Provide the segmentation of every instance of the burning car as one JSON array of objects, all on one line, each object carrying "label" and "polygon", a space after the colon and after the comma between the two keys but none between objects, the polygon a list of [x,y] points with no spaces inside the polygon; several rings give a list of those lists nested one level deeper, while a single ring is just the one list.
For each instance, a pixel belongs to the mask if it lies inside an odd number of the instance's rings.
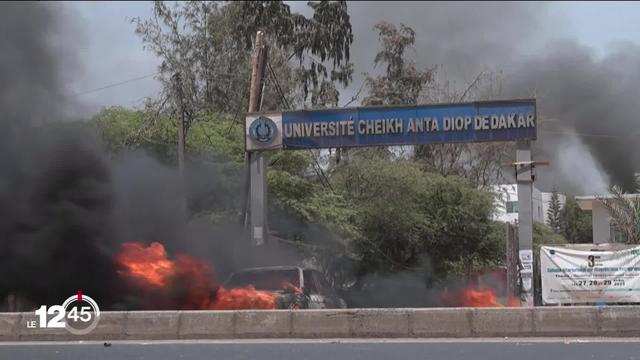
[{"label": "burning car", "polygon": [[277,294],[277,304],[279,309],[314,309],[337,308],[347,308],[344,300],[340,298],[320,273],[316,270],[292,266],[275,266],[271,267],[250,268],[238,271],[230,275],[223,287],[227,289],[242,288],[250,286],[259,291]]}]

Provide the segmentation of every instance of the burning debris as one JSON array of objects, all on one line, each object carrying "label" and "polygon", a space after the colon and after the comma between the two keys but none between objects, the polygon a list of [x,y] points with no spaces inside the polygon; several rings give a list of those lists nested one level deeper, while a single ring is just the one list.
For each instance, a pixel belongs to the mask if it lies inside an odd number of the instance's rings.
[{"label": "burning debris", "polygon": [[155,241],[148,246],[141,243],[134,242],[123,244],[120,252],[115,259],[118,275],[128,283],[129,292],[135,295],[136,305],[144,308],[175,309],[200,309],[223,310],[258,309],[271,309],[286,308],[297,309],[307,307],[306,297],[300,288],[287,281],[280,281],[279,291],[258,290],[252,285],[227,289],[217,284],[212,268],[200,259],[184,254],[177,254],[173,260],[169,259],[163,245]]},{"label": "burning debris", "polygon": [[512,297],[508,297],[505,304],[499,303],[495,290],[487,289],[464,288],[451,292],[445,292],[442,296],[442,301],[449,306],[458,307],[519,307],[520,303],[519,299]]},{"label": "burning debris", "polygon": [[155,242],[148,246],[140,243],[126,243],[122,245],[122,250],[116,259],[116,263],[120,264],[122,269],[118,270],[119,275],[126,278],[136,279],[145,286],[156,287],[163,287],[167,284],[167,280],[175,275],[175,268],[174,263],[167,258],[164,246],[159,243]]}]

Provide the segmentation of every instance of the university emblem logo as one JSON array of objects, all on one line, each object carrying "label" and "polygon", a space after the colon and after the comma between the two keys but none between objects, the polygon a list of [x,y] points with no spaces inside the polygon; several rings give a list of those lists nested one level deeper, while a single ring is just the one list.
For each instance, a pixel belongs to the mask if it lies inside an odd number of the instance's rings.
[{"label": "university emblem logo", "polygon": [[251,123],[249,130],[249,135],[251,139],[261,144],[267,145],[271,143],[276,137],[277,133],[277,126],[274,121],[264,116],[260,116]]}]

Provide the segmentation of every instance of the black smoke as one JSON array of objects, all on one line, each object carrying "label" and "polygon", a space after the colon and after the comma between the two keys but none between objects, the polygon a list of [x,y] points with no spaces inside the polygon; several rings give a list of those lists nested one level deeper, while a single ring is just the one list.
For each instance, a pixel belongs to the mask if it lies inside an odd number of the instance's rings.
[{"label": "black smoke", "polygon": [[37,3],[3,2],[0,7],[0,79],[3,84],[0,95],[0,230],[0,297],[4,298],[9,292],[18,292],[42,302],[59,302],[63,293],[74,294],[80,287],[107,297],[110,282],[108,254],[109,246],[98,246],[98,239],[109,239],[109,215],[112,204],[112,190],[108,167],[94,141],[66,126],[49,126],[47,121],[64,119],[66,109],[63,76],[67,63],[62,61],[56,43],[67,34],[60,17],[59,8]]},{"label": "black smoke", "polygon": [[560,192],[579,194],[603,193],[608,185],[619,184],[631,191],[634,173],[640,169],[640,159],[633,150],[639,138],[638,104],[635,88],[639,78],[640,51],[637,43],[620,43],[610,47],[602,57],[595,50],[573,39],[566,19],[549,2],[396,2],[390,3],[358,2],[349,4],[355,37],[352,59],[356,64],[356,71],[372,72],[373,59],[377,50],[377,35],[371,30],[375,23],[383,20],[397,25],[403,23],[416,31],[415,52],[409,54],[420,66],[429,67],[436,65],[439,77],[461,92],[482,72],[501,73],[501,90],[490,95],[494,98],[537,98],[541,122],[534,154],[535,159],[551,161],[551,167],[539,169],[538,186],[547,191],[556,186]]},{"label": "black smoke", "polygon": [[[637,115],[640,111],[640,104],[637,100],[637,85],[640,78],[640,46],[630,43],[622,44],[612,49],[601,58],[596,57],[595,50],[572,41],[550,43],[537,56],[525,59],[515,68],[514,74],[507,85],[507,91],[516,95],[535,94],[539,102],[542,123],[540,129],[541,147],[558,162],[556,170],[562,174],[562,167],[570,167],[570,161],[585,166],[585,159],[577,154],[574,158],[563,161],[559,158],[562,151],[571,151],[562,147],[569,139],[564,133],[574,131],[595,158],[613,184],[621,185],[628,190],[633,190],[634,175],[640,168],[640,158],[634,149],[640,138],[640,122]],[[597,183],[596,179],[582,177],[582,181]],[[579,177],[580,173],[577,168],[574,176]]]},{"label": "black smoke", "polygon": [[[265,258],[284,258],[278,246],[271,246],[254,259],[248,256],[248,243],[237,219],[242,200],[243,166],[212,156],[188,165],[184,177],[178,176],[175,166],[160,163],[153,155],[138,151],[124,152],[114,157],[102,146],[100,137],[89,122],[68,120],[77,108],[75,98],[65,90],[77,66],[74,49],[80,41],[72,30],[73,18],[64,12],[58,3],[2,2],[0,6],[0,96],[0,266],[0,302],[10,294],[17,294],[37,304],[59,304],[80,289],[98,301],[103,309],[122,308],[123,289],[113,261],[123,242],[163,243],[171,257],[182,252],[203,258],[213,266],[218,282],[239,266],[250,266]],[[211,218],[214,213],[229,215],[220,219]]]}]

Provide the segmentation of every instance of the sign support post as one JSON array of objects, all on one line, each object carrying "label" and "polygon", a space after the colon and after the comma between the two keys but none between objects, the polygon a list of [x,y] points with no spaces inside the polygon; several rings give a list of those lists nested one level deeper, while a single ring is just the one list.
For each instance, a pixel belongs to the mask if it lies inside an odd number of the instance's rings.
[{"label": "sign support post", "polygon": [[521,294],[523,306],[530,307],[534,305],[534,289],[535,285],[534,276],[533,235],[533,203],[532,199],[533,181],[530,141],[516,141],[516,174],[518,205],[518,228],[519,250],[519,261],[521,266],[522,294]]},{"label": "sign support post", "polygon": [[255,153],[251,153],[250,160],[250,206],[251,240],[254,245],[259,246],[264,244],[267,236],[267,206],[266,183],[266,156],[260,152]]},{"label": "sign support post", "polygon": [[[249,210],[250,216],[247,220],[246,207],[247,201],[244,202],[245,209],[243,215],[244,228],[246,229],[248,220],[250,224],[250,241],[257,246],[264,244],[268,233],[267,224],[266,170],[266,156],[262,151],[253,152],[245,151],[245,161],[248,165],[247,183],[249,188]],[[264,32],[258,31],[256,36],[255,51],[253,60],[249,104],[248,112],[252,113],[260,111],[262,95],[263,81],[267,60],[267,47],[264,43]],[[248,133],[248,129],[245,129],[245,133]],[[246,142],[245,149],[247,149]]]},{"label": "sign support post", "polygon": [[246,150],[251,156],[251,223],[254,245],[263,243],[267,234],[265,166],[263,156],[264,151],[277,149],[292,150],[407,145],[502,141],[513,141],[517,142],[516,168],[519,204],[519,261],[521,268],[523,302],[525,306],[533,306],[534,293],[533,262],[532,170],[535,162],[531,161],[531,141],[537,138],[536,99],[486,101],[467,103],[346,108],[341,109],[303,110],[282,112],[262,113],[249,112],[245,120],[246,128]]}]

